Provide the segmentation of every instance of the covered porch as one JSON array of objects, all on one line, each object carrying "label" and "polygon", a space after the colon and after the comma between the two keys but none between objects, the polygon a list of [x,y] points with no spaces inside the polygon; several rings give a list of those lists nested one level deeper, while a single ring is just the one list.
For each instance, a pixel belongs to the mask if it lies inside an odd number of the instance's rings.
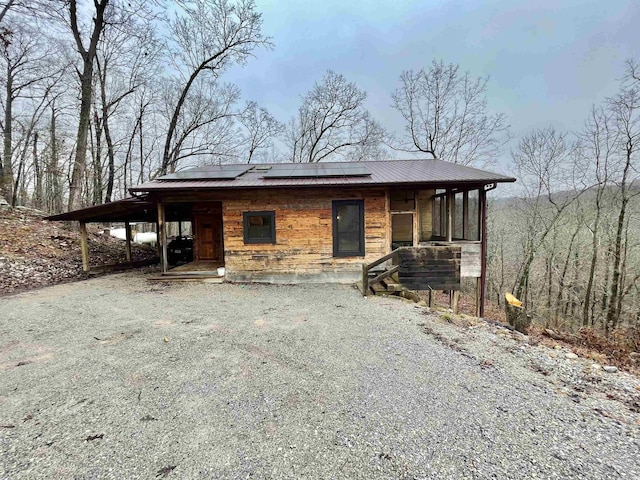
[{"label": "covered porch", "polygon": [[495,188],[496,183],[486,184],[460,183],[442,188],[406,187],[390,188],[387,194],[389,235],[390,241],[388,254],[373,262],[363,265],[361,288],[363,294],[398,294],[408,289],[428,291],[431,299],[434,291],[446,291],[449,295],[449,306],[457,313],[462,279],[472,279],[475,284],[476,316],[484,316],[486,253],[486,193]]},{"label": "covered porch", "polygon": [[[83,271],[88,272],[101,272],[119,270],[159,263],[163,280],[170,280],[191,275],[199,278],[224,276],[218,268],[224,267],[224,256],[222,238],[221,202],[179,202],[165,203],[146,197],[132,197],[126,199],[51,216],[45,219],[55,221],[77,221],[79,225]],[[126,262],[110,265],[92,264],[90,255],[89,238],[87,227],[90,224],[112,225],[114,223],[123,223],[125,232],[124,246],[126,253]],[[150,223],[155,225],[158,256],[152,261],[139,262],[132,258],[133,225],[137,223]]]}]

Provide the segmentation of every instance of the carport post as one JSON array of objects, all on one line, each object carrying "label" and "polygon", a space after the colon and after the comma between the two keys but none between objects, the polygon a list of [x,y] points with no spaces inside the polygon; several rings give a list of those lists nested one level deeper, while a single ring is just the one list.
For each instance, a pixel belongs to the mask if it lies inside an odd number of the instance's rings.
[{"label": "carport post", "polygon": [[88,240],[86,224],[85,222],[80,221],[80,234],[82,259],[83,267],[83,271],[88,272],[89,270],[89,257]]},{"label": "carport post", "polygon": [[127,220],[125,223],[126,245],[126,261],[130,263],[132,262],[132,258],[131,243],[132,239],[131,232],[131,228],[130,224]]},{"label": "carport post", "polygon": [[158,241],[160,242],[161,250],[161,261],[162,273],[167,273],[167,255],[166,234],[165,215],[165,211],[164,206],[162,202],[158,201],[157,205],[158,213]]}]

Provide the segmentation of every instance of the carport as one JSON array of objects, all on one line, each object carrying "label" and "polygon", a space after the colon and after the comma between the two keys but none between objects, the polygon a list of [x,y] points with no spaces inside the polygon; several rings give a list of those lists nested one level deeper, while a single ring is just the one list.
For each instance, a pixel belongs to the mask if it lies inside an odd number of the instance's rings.
[{"label": "carport", "polygon": [[[157,207],[154,202],[145,197],[132,197],[121,200],[45,217],[46,220],[55,221],[78,221],[81,235],[81,247],[83,267],[84,272],[94,271],[115,270],[123,268],[141,266],[149,264],[148,260],[141,262],[132,262],[131,247],[132,238],[131,231],[131,223],[138,222],[158,223]],[[124,222],[126,235],[126,263],[122,264],[95,266],[90,266],[87,226],[88,223],[110,223],[112,222]],[[157,232],[162,231],[158,225]]]}]

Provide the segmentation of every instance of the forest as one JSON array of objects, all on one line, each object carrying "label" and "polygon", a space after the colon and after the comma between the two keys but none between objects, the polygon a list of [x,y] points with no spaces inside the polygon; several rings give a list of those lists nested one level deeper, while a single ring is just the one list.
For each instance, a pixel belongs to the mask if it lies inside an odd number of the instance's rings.
[{"label": "forest", "polygon": [[4,0],[0,2],[0,131],[3,139],[0,160],[0,197],[13,206],[24,205],[51,213],[122,199],[130,187],[169,172],[204,163],[229,163],[353,161],[422,156],[490,169],[498,157],[509,163],[505,168],[519,180],[507,196],[492,196],[488,216],[488,298],[500,306],[507,291],[522,299],[540,326],[568,330],[589,328],[606,334],[640,328],[640,229],[637,225],[638,185],[637,143],[640,139],[640,68],[634,59],[628,59],[616,95],[594,99],[589,117],[571,131],[559,131],[550,125],[513,138],[505,115],[491,111],[486,98],[488,78],[474,76],[457,65],[438,60],[428,61],[422,69],[399,72],[397,87],[387,99],[405,122],[399,131],[386,131],[366,108],[367,92],[338,72],[328,71],[301,97],[298,109],[287,119],[277,118],[224,79],[227,71],[278,46],[262,29],[263,18],[252,0],[176,0],[172,2],[133,0]]}]

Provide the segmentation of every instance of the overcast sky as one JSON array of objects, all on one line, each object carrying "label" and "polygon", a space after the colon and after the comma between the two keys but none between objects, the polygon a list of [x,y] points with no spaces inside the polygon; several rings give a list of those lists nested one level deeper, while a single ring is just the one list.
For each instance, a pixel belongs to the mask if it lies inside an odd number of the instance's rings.
[{"label": "overcast sky", "polygon": [[490,111],[506,113],[512,132],[516,137],[534,128],[552,124],[561,130],[576,130],[580,128],[592,104],[615,92],[627,58],[640,59],[640,2],[636,0],[419,1],[329,0],[255,0],[264,20],[263,32],[273,38],[276,47],[271,51],[259,50],[245,67],[228,72],[227,79],[239,84],[245,98],[257,101],[282,121],[287,121],[300,104],[300,98],[330,68],[368,92],[368,109],[388,129],[401,129],[402,121],[391,107],[390,93],[399,86],[398,77],[403,70],[425,68],[434,59],[457,64],[473,76],[490,76],[488,102]]}]

